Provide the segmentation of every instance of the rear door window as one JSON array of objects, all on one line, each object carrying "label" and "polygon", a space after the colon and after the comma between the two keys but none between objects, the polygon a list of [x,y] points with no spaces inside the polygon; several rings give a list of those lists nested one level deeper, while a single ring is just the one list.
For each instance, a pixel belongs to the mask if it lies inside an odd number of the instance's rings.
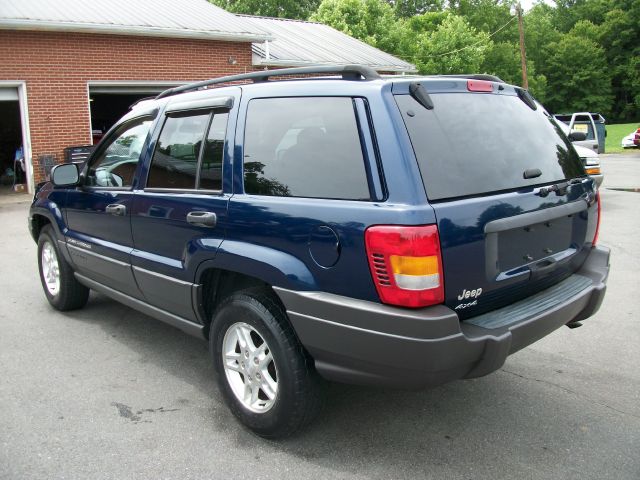
[{"label": "rear door window", "polygon": [[286,98],[254,99],[249,104],[245,131],[244,150],[244,184],[246,193],[262,195],[339,199],[370,200],[370,194],[366,168],[356,116],[353,99],[341,97],[298,97]]},{"label": "rear door window", "polygon": [[146,187],[152,188],[195,189],[196,185],[197,166],[205,130],[209,121],[210,113],[206,113],[170,116],[166,119],[153,156]]},{"label": "rear door window", "polygon": [[[428,198],[434,200],[482,194],[559,181],[584,175],[584,171],[574,150],[560,128],[539,108],[534,111],[515,95],[499,94],[449,93],[438,93],[430,95],[435,107],[428,111],[409,95],[396,95],[396,101],[404,119],[419,165]],[[524,178],[524,171],[538,168],[542,174],[534,178]]]},{"label": "rear door window", "polygon": [[222,190],[222,167],[228,112],[215,112],[207,111],[175,114],[167,117],[154,152],[147,181],[147,188],[182,189],[190,189]]},{"label": "rear door window", "polygon": [[204,145],[200,170],[200,175],[198,188],[210,190],[222,190],[222,172],[224,152],[224,146],[228,116],[228,112],[216,112],[213,116]]}]

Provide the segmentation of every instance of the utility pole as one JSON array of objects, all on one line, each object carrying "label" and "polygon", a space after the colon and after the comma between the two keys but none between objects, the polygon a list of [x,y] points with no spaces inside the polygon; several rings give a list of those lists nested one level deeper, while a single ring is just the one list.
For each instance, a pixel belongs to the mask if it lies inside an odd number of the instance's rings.
[{"label": "utility pole", "polygon": [[528,90],[528,81],[526,59],[524,32],[522,14],[522,8],[519,2],[516,8],[518,19],[519,32],[520,44],[521,61],[522,71],[522,85],[524,89]]}]

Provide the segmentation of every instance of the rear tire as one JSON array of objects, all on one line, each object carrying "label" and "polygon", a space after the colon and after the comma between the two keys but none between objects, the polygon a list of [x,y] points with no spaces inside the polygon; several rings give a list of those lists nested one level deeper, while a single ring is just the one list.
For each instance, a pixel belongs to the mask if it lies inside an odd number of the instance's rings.
[{"label": "rear tire", "polygon": [[302,347],[289,323],[285,312],[268,289],[251,289],[235,293],[223,300],[213,316],[210,337],[210,346],[219,387],[232,413],[247,427],[260,436],[273,439],[287,437],[309,424],[321,409],[324,383],[315,370],[312,360]]},{"label": "rear tire", "polygon": [[74,310],[84,307],[88,301],[89,289],[77,281],[70,266],[60,252],[53,228],[49,225],[45,225],[41,230],[38,240],[38,264],[40,277],[44,292],[50,304],[56,309],[62,311]]}]

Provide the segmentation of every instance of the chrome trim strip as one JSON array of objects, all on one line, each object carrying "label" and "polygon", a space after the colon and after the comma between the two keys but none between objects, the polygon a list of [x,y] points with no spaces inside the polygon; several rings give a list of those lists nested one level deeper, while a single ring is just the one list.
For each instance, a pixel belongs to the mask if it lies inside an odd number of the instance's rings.
[{"label": "chrome trim strip", "polygon": [[152,276],[164,279],[164,280],[168,281],[182,285],[191,287],[196,284],[185,281],[169,276],[145,269],[137,266],[133,266],[134,271],[135,271]]},{"label": "chrome trim strip", "polygon": [[222,190],[200,189],[166,188],[158,187],[153,187],[149,188],[145,188],[142,190],[146,193],[171,193],[194,194],[200,194],[204,195],[215,194],[222,196]]}]

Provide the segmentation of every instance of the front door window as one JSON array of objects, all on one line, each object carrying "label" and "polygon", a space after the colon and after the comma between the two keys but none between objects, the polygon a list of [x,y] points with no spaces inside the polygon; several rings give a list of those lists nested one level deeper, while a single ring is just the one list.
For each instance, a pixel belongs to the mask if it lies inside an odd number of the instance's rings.
[{"label": "front door window", "polygon": [[123,124],[105,145],[103,145],[91,161],[85,185],[100,187],[121,187],[128,188],[132,186],[135,172],[152,122],[152,118],[142,117]]}]

